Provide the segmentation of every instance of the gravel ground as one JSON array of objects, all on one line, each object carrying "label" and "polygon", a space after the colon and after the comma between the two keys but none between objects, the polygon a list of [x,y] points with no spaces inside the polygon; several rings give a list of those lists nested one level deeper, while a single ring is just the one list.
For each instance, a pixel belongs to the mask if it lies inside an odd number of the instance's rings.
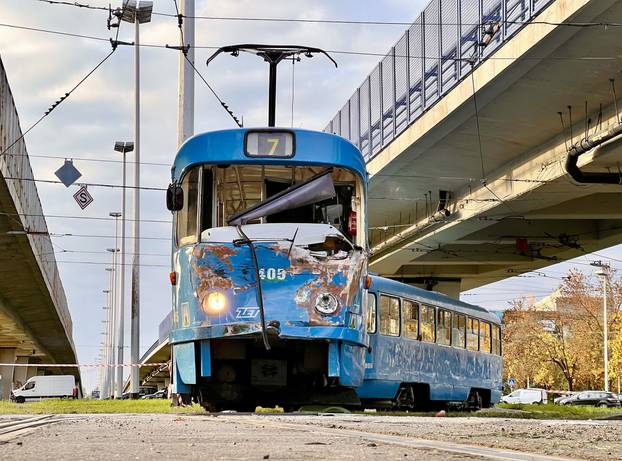
[{"label": "gravel ground", "polygon": [[[622,422],[572,422],[470,418],[391,417],[351,415],[309,416],[262,416],[224,415],[218,417],[162,414],[158,415],[118,415],[65,415],[63,422],[41,427],[28,434],[12,438],[0,447],[0,459],[35,459],[39,460],[90,459],[233,459],[251,460],[274,459],[337,459],[350,460],[381,459],[470,460],[490,459],[477,454],[447,451],[447,446],[422,446],[417,440],[424,439],[518,450],[581,459],[620,459],[622,452]],[[9,421],[6,416],[0,422]]]}]

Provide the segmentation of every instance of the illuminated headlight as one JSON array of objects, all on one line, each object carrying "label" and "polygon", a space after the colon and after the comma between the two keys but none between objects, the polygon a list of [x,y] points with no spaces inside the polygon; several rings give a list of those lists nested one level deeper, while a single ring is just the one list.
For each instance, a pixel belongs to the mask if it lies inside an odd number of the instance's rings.
[{"label": "illuminated headlight", "polygon": [[329,293],[322,293],[316,298],[315,303],[315,309],[322,314],[334,314],[337,310],[339,306],[339,303],[337,299],[333,294]]},{"label": "illuminated headlight", "polygon": [[207,304],[208,310],[214,313],[218,313],[224,310],[226,306],[226,298],[224,294],[220,292],[213,292],[208,294],[207,300]]}]

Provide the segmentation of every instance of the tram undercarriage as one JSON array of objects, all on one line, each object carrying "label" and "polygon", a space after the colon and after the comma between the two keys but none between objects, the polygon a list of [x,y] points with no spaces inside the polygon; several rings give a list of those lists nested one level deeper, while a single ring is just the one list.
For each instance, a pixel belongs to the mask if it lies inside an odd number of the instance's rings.
[{"label": "tram undercarriage", "polygon": [[247,411],[252,411],[258,406],[274,407],[278,405],[287,409],[295,409],[304,405],[321,405],[360,406],[360,401],[354,389],[341,386],[338,377],[329,377],[329,341],[317,341],[282,339],[271,335],[270,340],[271,350],[266,350],[260,337],[237,339],[215,339],[210,341],[211,357],[211,377],[198,377],[197,384],[192,387],[192,398],[210,411],[229,409]]}]

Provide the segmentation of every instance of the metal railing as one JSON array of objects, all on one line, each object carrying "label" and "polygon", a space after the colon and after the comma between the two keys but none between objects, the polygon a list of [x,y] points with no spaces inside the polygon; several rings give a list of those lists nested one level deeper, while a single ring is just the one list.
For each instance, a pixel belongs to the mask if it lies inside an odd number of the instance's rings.
[{"label": "metal railing", "polygon": [[[22,139],[0,158],[0,172],[3,178],[22,178],[22,180],[12,180],[4,179],[19,216],[15,216],[15,221],[21,222],[24,229],[34,233],[28,236],[32,250],[69,341],[73,348],[72,329],[72,322],[65,294],[54,255],[54,249],[51,242],[38,193],[36,187],[24,140]],[[22,133],[15,105],[3,65],[0,60],[0,121],[0,151],[4,151],[15,140],[21,137]]]},{"label": "metal railing", "polygon": [[[433,0],[364,81],[324,130],[341,136],[349,140],[359,148],[367,161],[373,157],[464,78],[502,44],[513,36],[540,11],[555,0]],[[483,29],[486,24],[499,24],[500,28],[486,48],[480,47]]]}]

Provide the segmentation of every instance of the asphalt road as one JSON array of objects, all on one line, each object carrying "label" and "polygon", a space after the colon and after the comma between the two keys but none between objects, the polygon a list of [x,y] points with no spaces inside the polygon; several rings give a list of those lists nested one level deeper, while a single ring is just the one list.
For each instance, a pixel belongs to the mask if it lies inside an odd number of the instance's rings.
[{"label": "asphalt road", "polygon": [[129,460],[164,459],[275,460],[307,459],[380,460],[388,459],[457,460],[517,460],[550,461],[562,459],[592,459],[597,460],[620,459],[622,455],[622,422],[583,421],[579,422],[522,420],[465,417],[454,418],[394,417],[359,415],[320,415],[316,416],[272,415],[121,415],[70,415],[43,417],[0,417],[0,459],[20,460],[119,459]]}]

